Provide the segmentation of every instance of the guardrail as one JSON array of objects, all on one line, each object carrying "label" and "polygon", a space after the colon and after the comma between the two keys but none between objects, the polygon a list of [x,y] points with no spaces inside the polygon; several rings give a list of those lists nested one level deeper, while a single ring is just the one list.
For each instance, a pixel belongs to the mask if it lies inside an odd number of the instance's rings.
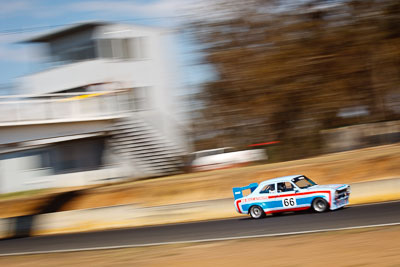
[{"label": "guardrail", "polygon": [[48,94],[40,95],[22,95],[0,96],[0,123],[15,123],[32,121],[61,120],[73,120],[96,119],[107,117],[119,116],[132,110],[132,98],[131,89],[118,89],[120,90],[108,91],[69,93]]}]

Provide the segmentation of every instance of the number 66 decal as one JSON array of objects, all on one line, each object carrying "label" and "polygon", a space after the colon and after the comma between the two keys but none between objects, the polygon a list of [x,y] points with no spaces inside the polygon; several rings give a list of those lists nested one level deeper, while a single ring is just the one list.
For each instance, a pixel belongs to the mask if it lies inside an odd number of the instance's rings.
[{"label": "number 66 decal", "polygon": [[282,201],[284,207],[291,207],[296,206],[296,201],[294,197],[290,197],[286,198],[283,198]]}]

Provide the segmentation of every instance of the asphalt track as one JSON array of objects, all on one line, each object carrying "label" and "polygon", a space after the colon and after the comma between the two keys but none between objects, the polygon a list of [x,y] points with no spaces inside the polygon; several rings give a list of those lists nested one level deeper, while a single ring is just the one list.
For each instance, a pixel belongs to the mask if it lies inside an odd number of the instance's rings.
[{"label": "asphalt track", "polygon": [[244,215],[240,218],[213,221],[134,228],[83,233],[41,236],[0,240],[0,255],[25,254],[83,250],[125,247],[129,247],[187,242],[196,242],[208,240],[218,240],[291,234],[298,233],[318,232],[352,227],[357,228],[374,225],[391,224],[400,224],[400,202],[390,202],[377,204],[354,206],[319,214],[308,212],[289,213],[276,216],[271,216],[258,220],[251,219]]}]

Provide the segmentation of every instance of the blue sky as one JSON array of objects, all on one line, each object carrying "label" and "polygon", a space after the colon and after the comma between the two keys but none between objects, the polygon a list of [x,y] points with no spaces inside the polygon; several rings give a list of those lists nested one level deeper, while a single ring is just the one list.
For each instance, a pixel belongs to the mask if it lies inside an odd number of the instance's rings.
[{"label": "blue sky", "polygon": [[[41,58],[37,57],[37,48],[31,45],[15,43],[30,36],[47,31],[51,29],[46,27],[69,24],[85,21],[101,20],[112,21],[122,21],[129,23],[168,27],[174,28],[179,26],[179,11],[193,0],[124,0],[108,1],[100,0],[62,1],[52,0],[0,0],[0,85],[12,84],[17,77],[36,71],[40,63]],[[191,84],[200,82],[210,77],[210,71],[201,66],[192,66],[196,57],[190,43],[177,35],[174,39],[179,59],[178,63],[181,70],[182,83],[187,83]]]}]

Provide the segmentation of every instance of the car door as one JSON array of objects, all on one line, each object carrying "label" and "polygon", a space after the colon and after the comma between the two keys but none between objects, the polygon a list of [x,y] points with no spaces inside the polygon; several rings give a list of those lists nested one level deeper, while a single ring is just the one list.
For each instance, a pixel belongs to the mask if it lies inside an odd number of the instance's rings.
[{"label": "car door", "polygon": [[278,184],[277,182],[278,196],[277,198],[281,201],[281,206],[283,210],[289,210],[296,209],[297,205],[297,199],[296,192],[298,192],[298,188],[293,184],[290,182],[279,182]]}]

